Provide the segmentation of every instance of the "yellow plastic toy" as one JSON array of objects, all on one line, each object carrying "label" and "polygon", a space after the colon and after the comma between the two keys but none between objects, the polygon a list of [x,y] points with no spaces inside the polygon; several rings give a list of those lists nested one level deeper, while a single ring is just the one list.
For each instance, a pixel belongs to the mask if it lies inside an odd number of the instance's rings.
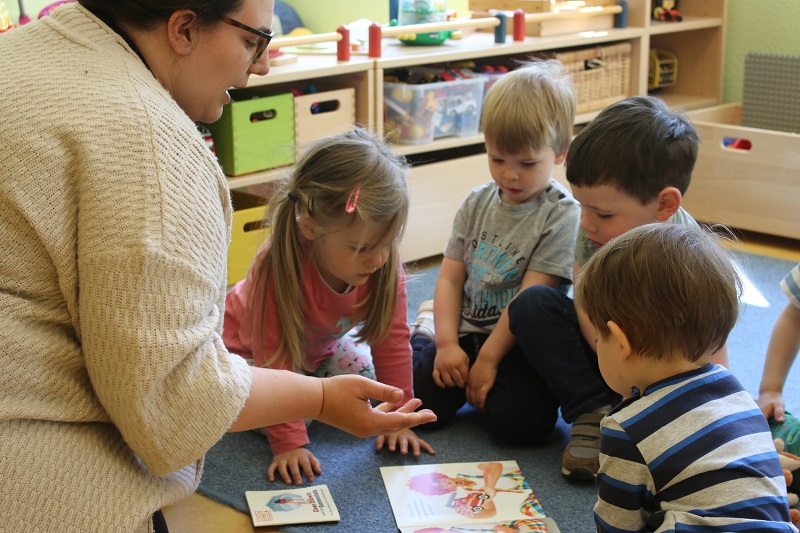
[{"label": "yellow plastic toy", "polygon": [[13,28],[14,26],[12,22],[10,14],[5,5],[4,2],[0,2],[0,33],[4,32]]},{"label": "yellow plastic toy", "polygon": [[678,70],[678,60],[676,55],[669,51],[661,49],[652,49],[649,54],[648,85],[648,90],[650,91],[664,87],[674,86],[677,82]]}]

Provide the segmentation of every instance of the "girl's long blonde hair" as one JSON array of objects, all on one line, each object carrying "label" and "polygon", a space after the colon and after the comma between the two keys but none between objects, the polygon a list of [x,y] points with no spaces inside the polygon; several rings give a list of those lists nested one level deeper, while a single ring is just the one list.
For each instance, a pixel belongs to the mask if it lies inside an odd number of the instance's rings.
[{"label": "girl's long blonde hair", "polygon": [[[357,220],[369,226],[389,223],[385,238],[391,242],[388,260],[370,279],[371,293],[363,302],[354,323],[364,323],[357,337],[359,341],[370,343],[378,342],[387,336],[398,302],[399,262],[398,246],[408,219],[409,201],[406,179],[408,165],[402,156],[395,155],[381,139],[361,127],[321,140],[311,145],[297,163],[291,176],[283,182],[273,195],[268,206],[271,228],[267,251],[251,268],[255,269],[248,307],[253,335],[253,352],[264,356],[270,366],[279,356],[287,356],[294,371],[309,370],[304,352],[306,332],[302,298],[302,246],[298,224],[298,217],[307,216],[312,219],[317,232],[326,235],[346,229]],[[269,280],[273,280],[281,338],[275,354],[263,354],[263,331]],[[351,212],[345,209],[352,194],[358,187],[358,195],[355,210]]]}]

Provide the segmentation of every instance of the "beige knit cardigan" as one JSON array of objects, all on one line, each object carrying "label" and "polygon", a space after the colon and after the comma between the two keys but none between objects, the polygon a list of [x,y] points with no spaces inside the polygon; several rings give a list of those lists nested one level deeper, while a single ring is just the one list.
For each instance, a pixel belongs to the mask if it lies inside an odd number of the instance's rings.
[{"label": "beige knit cardigan", "polygon": [[221,340],[231,208],[225,177],[191,121],[121,38],[77,4],[69,4],[45,19],[0,35],[0,165],[0,531],[131,531],[157,509],[189,495],[199,484],[203,455],[234,421],[249,392],[250,375],[244,360],[227,352]]}]

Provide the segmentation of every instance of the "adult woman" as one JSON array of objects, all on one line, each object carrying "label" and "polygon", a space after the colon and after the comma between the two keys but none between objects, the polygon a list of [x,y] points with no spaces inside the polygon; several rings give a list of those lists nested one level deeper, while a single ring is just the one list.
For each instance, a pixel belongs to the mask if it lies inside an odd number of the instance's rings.
[{"label": "adult woman", "polygon": [[231,213],[226,180],[192,121],[215,121],[229,98],[225,89],[245,85],[250,74],[266,74],[273,0],[82,0],[65,6],[43,20],[6,33],[0,39],[0,91],[10,103],[0,124],[0,246],[5,256],[0,271],[0,366],[7,372],[0,390],[0,524],[15,531],[127,531],[152,529],[151,515],[162,507],[191,493],[199,482],[203,454],[227,430],[241,430],[311,416],[362,436],[392,431],[432,420],[432,413],[386,413],[370,409],[367,397],[399,402],[402,392],[362,379],[322,380],[252,368],[226,351],[220,338],[226,282],[225,261]]}]

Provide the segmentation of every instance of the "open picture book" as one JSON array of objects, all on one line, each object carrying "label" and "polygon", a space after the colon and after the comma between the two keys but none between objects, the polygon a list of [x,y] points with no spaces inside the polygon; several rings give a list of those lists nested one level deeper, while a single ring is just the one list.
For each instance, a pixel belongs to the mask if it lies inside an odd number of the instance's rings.
[{"label": "open picture book", "polygon": [[319,522],[340,521],[340,516],[327,485],[312,486],[263,491],[246,491],[245,494],[254,526],[263,526]]},{"label": "open picture book", "polygon": [[541,533],[559,533],[559,529],[552,520],[546,517],[538,500],[515,461],[491,461],[484,462],[384,467],[380,469],[397,525],[401,533],[497,532],[514,533],[532,532]]}]

